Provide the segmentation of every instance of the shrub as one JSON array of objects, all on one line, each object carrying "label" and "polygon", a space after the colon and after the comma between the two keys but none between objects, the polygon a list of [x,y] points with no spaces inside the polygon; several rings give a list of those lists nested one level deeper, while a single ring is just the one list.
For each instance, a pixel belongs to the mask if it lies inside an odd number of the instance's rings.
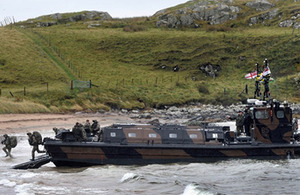
[{"label": "shrub", "polygon": [[122,29],[126,32],[136,32],[141,31],[145,31],[148,29],[144,26],[140,25],[130,25],[126,26]]},{"label": "shrub", "polygon": [[0,59],[0,65],[4,66],[5,64],[6,66],[6,60],[4,59]]},{"label": "shrub", "polygon": [[217,31],[218,32],[225,32],[230,31],[232,30],[228,27],[223,25],[212,25],[207,28],[207,32]]},{"label": "shrub", "polygon": [[204,84],[200,84],[197,86],[199,93],[208,94],[210,94],[209,90],[208,90],[207,86],[204,85]]}]

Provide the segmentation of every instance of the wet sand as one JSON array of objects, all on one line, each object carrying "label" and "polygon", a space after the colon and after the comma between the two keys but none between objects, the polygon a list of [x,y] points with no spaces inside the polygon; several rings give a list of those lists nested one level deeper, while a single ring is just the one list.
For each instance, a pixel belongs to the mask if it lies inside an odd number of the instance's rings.
[{"label": "wet sand", "polygon": [[23,133],[32,131],[37,130],[49,130],[54,127],[71,129],[76,122],[84,123],[89,118],[91,125],[93,120],[98,120],[101,126],[106,126],[115,123],[132,123],[136,122],[126,115],[122,115],[118,113],[109,112],[110,113],[81,113],[59,114],[0,114],[0,135],[7,134]]}]

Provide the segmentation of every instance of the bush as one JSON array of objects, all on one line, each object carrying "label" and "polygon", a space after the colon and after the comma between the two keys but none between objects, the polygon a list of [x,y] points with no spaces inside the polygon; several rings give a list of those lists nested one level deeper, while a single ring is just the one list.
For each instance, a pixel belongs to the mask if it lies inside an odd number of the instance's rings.
[{"label": "bush", "polygon": [[0,59],[0,65],[4,66],[5,64],[6,66],[6,60],[4,59]]},{"label": "bush", "polygon": [[204,84],[200,84],[197,86],[199,93],[208,94],[210,94],[209,90],[208,90],[207,86],[204,85]]},{"label": "bush", "polygon": [[148,29],[144,26],[140,25],[130,25],[126,26],[122,29],[126,32],[136,32],[141,31],[145,31]]},{"label": "bush", "polygon": [[207,28],[207,32],[217,31],[218,32],[225,32],[230,31],[232,30],[228,27],[223,25],[212,25]]}]

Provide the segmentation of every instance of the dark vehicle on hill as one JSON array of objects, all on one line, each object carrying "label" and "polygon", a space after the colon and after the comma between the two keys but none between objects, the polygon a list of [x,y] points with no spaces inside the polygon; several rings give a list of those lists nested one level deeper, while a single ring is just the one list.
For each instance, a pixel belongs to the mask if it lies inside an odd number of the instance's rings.
[{"label": "dark vehicle on hill", "polygon": [[292,128],[292,110],[286,105],[281,105],[277,102],[270,102],[254,100],[249,104],[252,115],[252,122],[250,135],[237,136],[235,132],[230,130],[229,126],[188,126],[176,124],[158,124],[154,125],[144,124],[116,124],[103,128],[104,134],[103,142],[88,140],[80,142],[76,141],[72,132],[63,132],[60,139],[45,138],[44,143],[45,148],[52,162],[57,166],[84,166],[113,164],[122,165],[183,162],[203,162],[237,158],[274,159],[279,159],[294,158],[300,155],[300,145],[295,138],[296,133]]}]

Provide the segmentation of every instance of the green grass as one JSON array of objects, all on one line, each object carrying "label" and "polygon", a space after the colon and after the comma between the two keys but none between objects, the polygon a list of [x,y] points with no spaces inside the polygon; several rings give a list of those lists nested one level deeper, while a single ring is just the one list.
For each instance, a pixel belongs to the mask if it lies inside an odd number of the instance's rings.
[{"label": "green grass", "polygon": [[[253,80],[244,80],[244,75],[254,70],[254,64],[258,61],[261,65],[266,56],[269,60],[273,78],[275,82],[270,84],[272,98],[294,102],[300,102],[299,95],[299,87],[293,82],[300,69],[300,35],[298,30],[292,34],[292,29],[258,25],[250,28],[243,24],[247,21],[247,17],[236,21],[237,27],[229,28],[230,23],[210,28],[191,29],[185,28],[179,29],[160,29],[154,28],[154,18],[137,18],[119,19],[103,22],[100,28],[88,29],[85,22],[70,23],[69,25],[62,24],[45,28],[32,28],[28,29],[12,28],[0,28],[0,83],[1,95],[0,104],[14,104],[16,98],[19,102],[32,103],[33,107],[46,108],[32,111],[35,112],[97,111],[113,108],[140,109],[152,107],[162,107],[166,105],[180,105],[190,102],[196,102],[218,104],[230,104],[253,96],[254,86]],[[199,70],[199,66],[207,63],[218,64],[222,68],[215,80],[207,76]],[[75,78],[86,81],[91,80],[94,85],[99,86],[91,89],[70,90],[70,81]],[[134,27],[134,25],[144,26],[143,31],[131,32],[124,26]],[[1,112],[24,112],[10,107],[0,111]],[[241,93],[247,83],[249,90],[249,95]],[[171,68],[177,65],[181,68],[179,72],[173,72]],[[246,56],[246,61],[240,61],[238,56]],[[286,8],[287,12],[295,8],[291,6]],[[160,67],[167,66],[166,70]]]}]

